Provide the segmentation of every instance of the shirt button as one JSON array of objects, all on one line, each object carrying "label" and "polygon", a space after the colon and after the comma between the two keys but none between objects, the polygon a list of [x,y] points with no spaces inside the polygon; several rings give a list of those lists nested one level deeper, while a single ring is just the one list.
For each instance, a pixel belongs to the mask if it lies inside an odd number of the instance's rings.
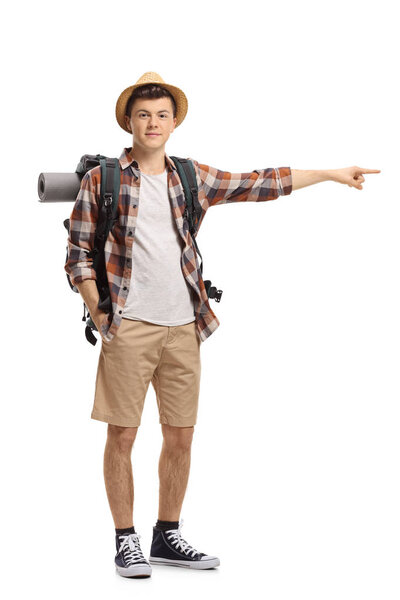
[{"label": "shirt button", "polygon": [[136,203],[134,206],[133,204],[133,208],[136,208],[137,207]]},{"label": "shirt button", "polygon": [[123,313],[122,312],[122,310],[119,310],[119,314]]},{"label": "shirt button", "polygon": [[130,236],[134,233],[131,231],[129,231],[128,234]]},{"label": "shirt button", "polygon": [[125,286],[124,285],[123,290],[127,290],[127,287]]}]

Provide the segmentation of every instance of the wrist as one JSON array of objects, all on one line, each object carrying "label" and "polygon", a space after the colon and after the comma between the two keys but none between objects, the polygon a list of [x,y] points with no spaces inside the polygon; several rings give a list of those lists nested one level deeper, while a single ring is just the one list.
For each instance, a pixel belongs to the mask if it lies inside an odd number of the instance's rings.
[{"label": "wrist", "polygon": [[335,181],[335,170],[325,170],[324,173],[324,180],[329,181]]},{"label": "wrist", "polygon": [[99,310],[97,307],[92,311],[89,310],[90,315],[92,318],[92,320],[98,320],[101,316],[105,314],[104,311]]}]

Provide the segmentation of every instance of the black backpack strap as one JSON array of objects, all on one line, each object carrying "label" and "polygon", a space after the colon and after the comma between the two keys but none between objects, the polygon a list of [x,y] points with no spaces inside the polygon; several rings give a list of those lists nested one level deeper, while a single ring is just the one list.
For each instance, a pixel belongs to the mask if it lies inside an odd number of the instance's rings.
[{"label": "black backpack strap", "polygon": [[[202,278],[203,276],[203,260],[197,244],[196,235],[201,217],[202,213],[202,208],[198,199],[198,188],[195,170],[192,161],[180,157],[170,156],[176,167],[184,190],[186,205],[184,215],[188,220],[189,226],[189,231],[191,235],[197,252],[201,259],[201,263],[200,268]],[[217,290],[216,286],[211,286],[211,280],[205,280],[204,283],[208,297],[220,302],[222,294],[222,290]]]},{"label": "black backpack strap", "polygon": [[202,212],[202,209],[198,199],[198,189],[195,170],[192,161],[181,157],[171,156],[171,158],[176,166],[184,190],[186,205],[184,215],[188,220],[189,227],[189,231],[191,235],[197,251],[201,259],[201,264],[200,266],[201,274],[203,274],[203,260],[195,238],[195,236]]},{"label": "black backpack strap", "polygon": [[187,215],[189,224],[189,228],[191,235],[195,235],[202,213],[202,209],[198,199],[198,189],[196,175],[192,161],[184,158],[176,157],[172,156],[171,158],[176,166],[184,189],[186,204],[188,209],[188,213]]},{"label": "black backpack strap", "polygon": [[107,217],[105,235],[106,239],[110,230],[111,230],[117,219],[117,211],[120,183],[120,175],[119,160],[116,158],[103,158],[99,160],[102,169],[101,186],[101,197],[106,204],[111,207],[107,213]]}]

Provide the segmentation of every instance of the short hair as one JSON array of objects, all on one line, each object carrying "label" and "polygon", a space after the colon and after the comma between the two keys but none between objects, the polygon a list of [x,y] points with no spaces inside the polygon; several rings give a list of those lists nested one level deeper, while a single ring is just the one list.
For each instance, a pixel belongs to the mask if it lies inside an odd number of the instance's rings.
[{"label": "short hair", "polygon": [[173,96],[168,90],[157,84],[145,84],[147,85],[140,86],[134,90],[129,99],[126,106],[125,114],[129,119],[131,116],[132,107],[136,99],[142,98],[145,99],[155,99],[165,97],[169,97],[171,100],[173,108],[173,117],[176,118],[176,104]]}]

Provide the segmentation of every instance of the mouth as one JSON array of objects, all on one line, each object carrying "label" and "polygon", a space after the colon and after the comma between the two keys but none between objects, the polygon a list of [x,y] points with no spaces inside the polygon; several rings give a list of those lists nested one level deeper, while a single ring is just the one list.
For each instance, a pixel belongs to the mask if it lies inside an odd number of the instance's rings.
[{"label": "mouth", "polygon": [[160,135],[161,134],[149,133],[145,135],[152,137],[156,137]]}]

